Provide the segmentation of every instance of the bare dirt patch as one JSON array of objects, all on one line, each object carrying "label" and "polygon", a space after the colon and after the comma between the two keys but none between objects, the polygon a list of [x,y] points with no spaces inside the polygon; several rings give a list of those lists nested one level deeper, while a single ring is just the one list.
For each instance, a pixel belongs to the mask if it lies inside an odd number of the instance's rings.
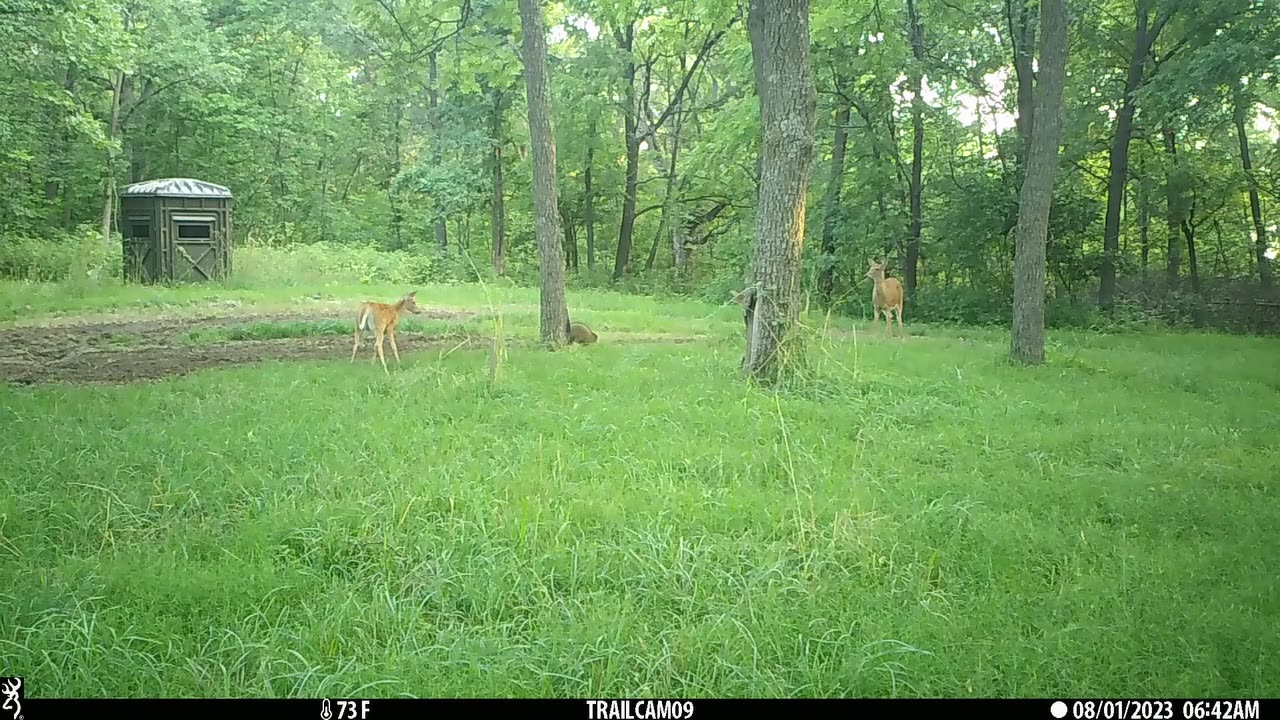
[{"label": "bare dirt patch", "polygon": [[[180,376],[206,369],[289,359],[350,359],[352,344],[351,334],[196,343],[188,339],[195,330],[239,325],[341,319],[355,321],[348,308],[264,313],[212,314],[203,317],[105,321],[0,327],[0,381],[24,385],[44,383],[124,383]],[[430,348],[450,349],[461,344],[487,348],[489,337],[460,330],[448,334],[397,331],[397,341],[401,355]],[[698,342],[705,337],[620,332],[602,334],[601,343]],[[476,313],[451,309],[425,308],[419,318],[461,321]],[[371,337],[366,332],[357,362],[368,362],[374,351]],[[389,363],[395,363],[389,342],[384,351]],[[526,344],[510,337],[508,343]]]},{"label": "bare dirt patch", "polygon": [[[195,329],[256,323],[280,323],[349,317],[352,313],[338,310],[326,312],[267,313],[207,316],[201,318],[103,322],[0,328],[0,381],[22,384],[53,382],[125,382],[177,376],[208,368],[241,365],[267,360],[351,357],[351,335],[316,336],[203,344],[193,344],[183,340]],[[401,353],[460,341],[457,337],[399,331],[396,336]],[[420,317],[439,319],[464,319],[471,313],[426,309]],[[374,351],[367,333],[360,353]],[[393,358],[388,344],[385,353]]]}]

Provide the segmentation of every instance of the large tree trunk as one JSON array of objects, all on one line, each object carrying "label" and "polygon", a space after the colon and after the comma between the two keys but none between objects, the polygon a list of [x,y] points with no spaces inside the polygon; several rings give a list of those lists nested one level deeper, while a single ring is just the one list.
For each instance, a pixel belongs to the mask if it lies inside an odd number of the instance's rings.
[{"label": "large tree trunk", "polygon": [[[594,192],[592,180],[593,154],[593,148],[590,144],[587,149],[584,185],[584,221],[586,232],[586,239],[587,261],[589,271],[594,271],[595,266],[594,199]],[[589,142],[594,143],[595,137],[594,124],[591,129]]]},{"label": "large tree trunk", "polygon": [[540,325],[542,341],[554,347],[564,344],[567,340],[569,322],[565,294],[565,271],[559,224],[555,139],[551,114],[551,97],[547,69],[547,52],[539,0],[518,0],[522,29],[522,56],[525,69],[528,115],[533,161],[533,195],[541,280]]},{"label": "large tree trunk", "polygon": [[1234,118],[1240,149],[1242,167],[1248,184],[1251,215],[1255,233],[1255,244],[1256,266],[1261,286],[1264,292],[1270,292],[1273,283],[1270,262],[1265,254],[1267,249],[1266,230],[1261,212],[1258,184],[1253,173],[1245,122],[1249,110],[1252,104],[1246,97],[1241,85],[1238,81],[1233,88]]},{"label": "large tree trunk", "polygon": [[840,208],[840,197],[845,165],[845,158],[850,110],[850,103],[839,99],[834,120],[834,136],[829,180],[824,199],[824,217],[821,240],[821,265],[818,281],[818,292],[821,304],[826,307],[830,307],[834,289],[834,271],[836,262],[835,227]]},{"label": "large tree trunk", "polygon": [[751,0],[748,23],[762,133],[760,178],[751,292],[745,303],[747,321],[750,327],[744,366],[754,379],[769,382],[779,378],[783,358],[781,352],[799,315],[799,278],[805,226],[805,202],[816,129],[816,96],[810,63],[809,0]]},{"label": "large tree trunk", "polygon": [[503,119],[503,106],[501,90],[493,90],[494,102],[491,123],[491,134],[493,138],[492,171],[493,188],[491,202],[491,228],[492,236],[491,259],[494,272],[501,277],[505,271],[505,220],[503,164],[502,151],[504,142]]},{"label": "large tree trunk", "polygon": [[631,54],[634,35],[634,24],[630,24],[625,30],[617,33],[618,46],[627,56],[624,72],[624,124],[626,155],[626,171],[622,215],[612,279],[619,279],[626,271],[630,256],[636,215],[640,139],[637,132],[639,111],[635,84],[636,64]]},{"label": "large tree trunk", "polygon": [[1170,159],[1173,168],[1166,174],[1166,208],[1167,238],[1166,273],[1166,285],[1170,291],[1177,289],[1180,283],[1181,248],[1180,217],[1183,211],[1180,190],[1181,179],[1177,163],[1176,131],[1166,127],[1162,132],[1164,148]]},{"label": "large tree trunk", "polygon": [[[434,134],[432,138],[432,143],[435,148],[435,156],[438,163],[443,161],[439,134],[442,126],[437,115],[439,102],[439,94],[437,59],[437,52],[431,52],[428,56],[430,90],[429,91],[429,105],[432,113]],[[437,246],[441,252],[447,250],[448,240],[446,219],[442,214],[435,220],[435,233]]]},{"label": "large tree trunk", "polygon": [[1137,23],[1134,46],[1127,73],[1124,96],[1117,118],[1115,136],[1110,153],[1107,204],[1104,226],[1104,250],[1100,274],[1099,303],[1103,308],[1111,308],[1117,291],[1116,267],[1119,251],[1120,222],[1124,192],[1127,183],[1129,146],[1132,133],[1136,99],[1135,94],[1142,81],[1145,61],[1152,45],[1162,26],[1159,22],[1154,29],[1149,26],[1153,0],[1137,0]]},{"label": "large tree trunk", "polygon": [[1041,15],[1043,46],[1040,60],[1030,146],[1021,190],[1016,237],[1011,353],[1015,360],[1030,364],[1044,363],[1044,304],[1047,231],[1059,161],[1059,142],[1062,124],[1062,98],[1065,82],[1068,51],[1068,28],[1064,0],[1041,0]]},{"label": "large tree trunk", "polygon": [[917,267],[920,253],[922,226],[922,183],[924,127],[923,121],[924,103],[922,98],[923,86],[923,66],[926,59],[923,25],[914,0],[907,0],[910,40],[915,61],[914,95],[912,102],[913,146],[910,192],[910,228],[903,268],[904,304],[911,304],[915,299],[917,284]]}]

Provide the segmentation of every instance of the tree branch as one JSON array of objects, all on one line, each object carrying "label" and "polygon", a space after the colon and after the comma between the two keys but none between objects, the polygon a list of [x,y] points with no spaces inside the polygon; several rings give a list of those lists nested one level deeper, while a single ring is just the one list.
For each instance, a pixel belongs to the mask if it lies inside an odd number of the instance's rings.
[{"label": "tree branch", "polygon": [[652,129],[655,133],[667,121],[672,113],[680,104],[690,82],[709,53],[726,33],[728,28],[732,27],[737,18],[730,19],[728,27],[713,33],[709,33],[693,63],[685,74],[672,100],[664,111],[655,122]]},{"label": "tree branch", "polygon": [[470,16],[471,8],[471,0],[462,0],[458,20],[444,20],[433,17],[429,19],[436,28],[445,25],[454,25],[454,30],[442,36],[434,34],[439,30],[433,29],[433,37],[424,46],[419,46],[416,40],[401,21],[394,9],[388,4],[387,0],[375,0],[391,18],[399,31],[401,37],[410,47],[411,51],[406,60],[413,63],[434,52],[438,52],[448,40],[461,33]]},{"label": "tree branch", "polygon": [[122,117],[121,124],[123,126],[127,125],[128,121],[132,114],[142,106],[163,92],[168,89],[186,82],[194,81],[197,78],[191,77],[185,77],[165,84],[154,90],[145,96],[137,100]]}]

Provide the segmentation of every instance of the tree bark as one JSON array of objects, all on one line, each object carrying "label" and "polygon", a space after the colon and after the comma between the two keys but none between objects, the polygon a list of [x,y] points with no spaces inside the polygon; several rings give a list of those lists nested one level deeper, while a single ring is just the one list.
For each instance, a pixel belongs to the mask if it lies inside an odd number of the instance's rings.
[{"label": "tree bark", "polygon": [[922,183],[924,126],[923,122],[924,102],[922,97],[923,87],[923,64],[926,60],[923,25],[914,0],[907,0],[910,40],[915,61],[914,94],[912,101],[913,149],[910,189],[910,227],[903,267],[904,305],[912,303],[915,299],[917,284],[917,267],[920,253],[922,226]]},{"label": "tree bark", "polygon": [[1111,308],[1117,291],[1116,276],[1116,265],[1119,252],[1119,235],[1123,197],[1127,182],[1129,147],[1133,126],[1136,100],[1134,96],[1142,81],[1145,60],[1164,23],[1158,22],[1154,28],[1149,27],[1153,0],[1137,0],[1137,22],[1134,46],[1128,67],[1124,95],[1117,119],[1115,138],[1110,153],[1107,204],[1104,226],[1104,250],[1100,273],[1099,304],[1104,308]]},{"label": "tree bark", "polygon": [[830,175],[824,201],[824,217],[821,241],[821,260],[818,281],[818,295],[823,306],[830,307],[834,291],[834,272],[836,260],[835,231],[836,220],[840,210],[840,197],[843,181],[848,128],[851,108],[849,103],[840,99],[834,118],[834,135]]},{"label": "tree bark", "polygon": [[1240,150],[1242,167],[1248,184],[1251,216],[1255,233],[1255,246],[1256,266],[1261,286],[1264,292],[1269,292],[1272,288],[1273,282],[1270,262],[1266,256],[1267,244],[1266,231],[1262,215],[1257,181],[1253,173],[1245,121],[1252,104],[1245,95],[1244,90],[1240,83],[1236,82],[1233,89],[1234,118]]},{"label": "tree bark", "polygon": [[539,0],[518,0],[522,29],[522,57],[525,68],[527,103],[533,165],[533,196],[541,281],[540,306],[541,341],[554,347],[564,344],[567,340],[569,322],[565,293],[565,270],[559,223],[555,136],[551,114],[551,97],[547,69],[547,51]]},{"label": "tree bark", "polygon": [[491,133],[493,140],[492,168],[491,229],[492,236],[491,261],[495,273],[500,276],[505,273],[505,220],[503,162],[502,152],[504,143],[503,118],[503,103],[501,91],[495,89],[493,93],[494,97],[493,112],[491,119]]},{"label": "tree bark", "polygon": [[804,237],[806,193],[816,130],[816,97],[810,61],[809,0],[751,0],[748,23],[762,133],[761,170],[750,297],[746,301],[746,320],[750,324],[744,367],[755,380],[770,382],[779,379],[782,367],[782,348],[799,316],[799,276]]},{"label": "tree bark", "polygon": [[[110,246],[113,215],[115,187],[115,151],[109,147],[107,157],[107,170],[104,182],[104,201],[101,231],[104,245]],[[108,143],[113,143],[119,132],[121,101],[125,83],[125,76],[123,71],[117,71],[114,76],[111,115],[107,139]]]},{"label": "tree bark", "polygon": [[1017,134],[1021,141],[1015,164],[1020,182],[1023,178],[1031,149],[1036,99],[1034,93],[1036,78],[1032,63],[1035,53],[1036,34],[1035,26],[1030,15],[1029,0],[1006,0],[1006,15],[1013,52],[1013,62],[1017,83],[1017,99],[1018,115],[1015,119]]},{"label": "tree bark", "polygon": [[630,23],[624,32],[617,32],[618,48],[628,55],[624,69],[625,96],[624,121],[626,168],[622,215],[612,279],[617,280],[625,273],[631,253],[636,210],[640,139],[637,133],[639,109],[637,103],[635,83],[636,63],[631,55],[634,36],[634,23]]},{"label": "tree bark", "polygon": [[1042,364],[1045,358],[1044,337],[1044,307],[1047,231],[1059,161],[1059,145],[1062,123],[1062,97],[1065,83],[1068,52],[1068,27],[1064,0],[1041,0],[1041,32],[1043,40],[1031,134],[1031,141],[1021,190],[1016,235],[1011,353],[1015,360],[1028,364]]}]

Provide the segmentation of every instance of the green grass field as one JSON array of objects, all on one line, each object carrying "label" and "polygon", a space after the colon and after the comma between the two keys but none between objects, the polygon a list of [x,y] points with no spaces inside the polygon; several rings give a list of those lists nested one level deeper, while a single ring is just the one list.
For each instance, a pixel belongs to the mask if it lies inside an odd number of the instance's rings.
[{"label": "green grass field", "polygon": [[[1050,334],[1049,364],[1031,369],[1009,366],[1001,331],[912,327],[904,342],[843,330],[812,338],[804,377],[778,393],[748,387],[737,374],[742,319],[733,307],[570,292],[571,311],[601,332],[601,344],[557,352],[514,346],[492,384],[485,350],[407,353],[389,377],[366,358],[272,362],[129,385],[0,387],[0,656],[8,673],[26,676],[27,696],[1250,696],[1280,695],[1280,452],[1280,341],[1203,335]],[[62,298],[57,289],[0,285],[0,319],[30,323],[109,310],[121,318],[203,311],[228,303],[254,308],[403,292],[403,288],[254,291],[131,289]],[[479,310],[501,304],[509,333],[534,336],[536,290],[419,289],[419,302]],[[706,337],[697,343],[622,342],[624,332]],[[346,333],[344,324],[279,330],[279,334]]]}]

